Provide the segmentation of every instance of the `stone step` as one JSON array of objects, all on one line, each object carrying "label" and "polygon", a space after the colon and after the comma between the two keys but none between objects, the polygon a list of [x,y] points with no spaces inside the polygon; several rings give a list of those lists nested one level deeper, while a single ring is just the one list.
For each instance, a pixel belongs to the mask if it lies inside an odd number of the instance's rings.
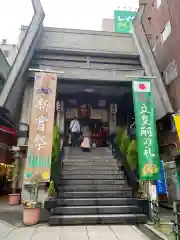
[{"label": "stone step", "polygon": [[64,156],[64,160],[81,160],[85,161],[88,160],[86,161],[91,160],[95,160],[93,161],[105,159],[112,160],[113,158],[112,154],[108,155],[103,155],[97,156],[91,155],[88,153],[89,154],[81,155],[66,155]]},{"label": "stone step", "polygon": [[111,171],[116,170],[114,171],[122,170],[122,168],[120,167],[114,166],[116,165],[112,166],[101,166],[85,165],[79,165],[75,166],[63,166],[63,171],[70,171],[83,170],[81,171],[86,170],[92,170],[90,171],[96,170],[100,170]]},{"label": "stone step", "polygon": [[84,215],[61,215],[63,216],[57,215],[53,215],[49,217],[49,222],[48,220],[49,225],[55,226],[62,225],[84,225],[111,224],[143,224],[147,223],[147,216],[144,214],[140,213],[138,214],[104,214]]},{"label": "stone step", "polygon": [[73,175],[99,175],[97,174],[102,175],[115,175],[124,174],[124,171],[122,170],[110,170],[102,169],[104,170],[98,169],[82,169],[84,170],[80,169],[82,170],[79,169],[75,170],[77,169],[69,170],[71,169],[67,170],[68,169],[64,170],[63,170],[62,174],[64,175],[68,174]]},{"label": "stone step", "polygon": [[128,189],[130,190],[124,190],[112,191],[114,190],[107,191],[109,190],[101,191],[74,191],[64,192],[62,191],[58,192],[58,197],[61,198],[83,198],[81,199],[90,198],[124,198],[122,197],[127,198],[129,197],[132,198],[132,190]]},{"label": "stone step", "polygon": [[58,191],[61,192],[67,192],[71,191],[69,192],[76,191],[74,192],[79,191],[125,191],[132,190],[132,188],[128,186],[123,184],[121,185],[107,185],[105,184],[101,185],[97,185],[93,184],[91,185],[70,185],[58,186]]},{"label": "stone step", "polygon": [[86,175],[80,174],[82,175],[76,174],[75,175],[69,174],[64,174],[62,173],[60,177],[60,179],[69,180],[88,180],[86,179],[93,180],[99,180],[97,179],[101,180],[105,179],[110,180],[108,179],[112,180],[125,179],[126,177],[126,176],[124,173],[112,175],[105,174],[107,175],[97,174],[98,175],[94,174],[91,175],[87,174]]},{"label": "stone step", "polygon": [[129,214],[136,213],[143,213],[143,209],[141,209],[137,206],[133,206],[133,205],[130,206],[126,205],[122,206],[118,206],[114,205],[115,206],[72,206],[56,207],[55,209],[51,209],[51,214],[54,215],[85,215],[90,214],[88,215],[99,214],[118,214],[131,213]]},{"label": "stone step", "polygon": [[112,179],[108,180],[107,179],[101,180],[103,179],[98,180],[92,179],[94,180],[88,180],[82,179],[84,180],[61,180],[59,181],[59,185],[63,186],[66,185],[123,185],[127,184],[127,181],[123,179],[115,180],[110,180]]},{"label": "stone step", "polygon": [[55,199],[55,205],[58,206],[96,206],[94,205],[101,206],[105,206],[122,205],[127,205],[131,206],[132,205],[137,205],[141,203],[139,202],[143,202],[142,200],[134,198],[117,198],[113,197],[115,198],[59,198]]},{"label": "stone step", "polygon": [[82,166],[86,165],[97,166],[117,166],[117,162],[113,160],[96,161],[92,160],[94,161],[82,161],[79,160],[75,161],[63,161],[63,165],[66,166],[79,166],[83,165]]},{"label": "stone step", "polygon": [[112,155],[110,156],[64,156],[64,161],[72,162],[74,161],[78,161],[85,162],[92,161],[96,162],[101,161],[99,162],[107,160],[108,161],[116,161]]}]

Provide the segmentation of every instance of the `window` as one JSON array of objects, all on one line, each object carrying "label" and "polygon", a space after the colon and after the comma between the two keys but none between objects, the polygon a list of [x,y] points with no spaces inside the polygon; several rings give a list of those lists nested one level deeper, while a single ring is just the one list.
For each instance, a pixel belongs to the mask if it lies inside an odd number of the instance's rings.
[{"label": "window", "polygon": [[159,8],[162,2],[162,0],[156,0],[156,7]]},{"label": "window", "polygon": [[173,59],[168,65],[164,71],[163,76],[164,74],[164,80],[166,85],[172,84],[170,83],[173,82],[178,76],[178,68],[177,63],[175,59]]},{"label": "window", "polygon": [[164,29],[161,34],[161,43],[163,44],[169,36],[171,33],[171,25],[170,21],[168,21]]}]

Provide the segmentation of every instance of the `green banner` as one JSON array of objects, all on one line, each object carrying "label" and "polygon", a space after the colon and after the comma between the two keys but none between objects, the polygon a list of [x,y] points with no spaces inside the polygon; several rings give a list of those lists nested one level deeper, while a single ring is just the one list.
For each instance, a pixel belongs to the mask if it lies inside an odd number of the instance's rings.
[{"label": "green banner", "polygon": [[178,184],[178,185],[180,189],[180,163],[178,158],[178,160],[176,159],[175,163],[176,161],[176,172]]},{"label": "green banner", "polygon": [[133,93],[134,107],[136,126],[136,134],[138,146],[138,154],[139,176],[141,180],[160,180],[160,160],[159,156],[157,138],[156,123],[154,107],[153,98],[151,90],[151,80],[143,78],[133,81]]},{"label": "green banner", "polygon": [[123,11],[115,10],[114,13],[114,24],[115,32],[124,33],[131,33],[132,31],[132,22],[135,16],[136,16],[136,12],[130,11]]}]

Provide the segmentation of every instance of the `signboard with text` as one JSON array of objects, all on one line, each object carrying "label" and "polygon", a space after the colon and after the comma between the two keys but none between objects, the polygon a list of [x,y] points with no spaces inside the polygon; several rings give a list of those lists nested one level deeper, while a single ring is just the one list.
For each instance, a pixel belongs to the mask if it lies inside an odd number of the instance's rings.
[{"label": "signboard with text", "polygon": [[176,131],[180,142],[180,114],[174,114],[173,117],[176,129]]},{"label": "signboard with text", "polygon": [[139,78],[133,82],[133,95],[134,107],[136,127],[136,133],[138,148],[138,155],[139,175],[141,180],[160,180],[160,161],[159,156],[157,139],[156,124],[154,105],[153,98],[151,90],[151,80],[144,78]]},{"label": "signboard with text", "polygon": [[53,132],[54,117],[55,105],[56,92],[57,78],[56,74],[44,73],[35,73],[34,87],[33,100],[32,104],[30,124],[29,137],[28,148],[27,159],[25,167],[24,178],[26,184],[32,176],[36,174],[40,174],[45,182],[48,182],[50,179],[51,159]]},{"label": "signboard with text", "polygon": [[114,27],[115,32],[124,33],[131,33],[132,31],[132,24],[134,17],[135,19],[136,13],[137,12],[131,11],[127,11],[115,10],[114,13]]},{"label": "signboard with text", "polygon": [[161,159],[160,164],[160,175],[161,175],[159,180],[156,181],[156,186],[157,192],[160,196],[161,195],[167,194],[166,183],[165,178],[165,174],[163,165],[163,161]]}]

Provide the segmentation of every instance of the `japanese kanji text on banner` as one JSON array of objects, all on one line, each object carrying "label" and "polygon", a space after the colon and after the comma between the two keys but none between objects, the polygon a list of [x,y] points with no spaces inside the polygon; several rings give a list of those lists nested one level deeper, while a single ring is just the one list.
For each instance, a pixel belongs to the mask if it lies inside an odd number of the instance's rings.
[{"label": "japanese kanji text on banner", "polygon": [[25,167],[24,178],[24,182],[28,183],[29,179],[35,174],[41,174],[44,181],[46,182],[50,180],[51,160],[53,129],[54,120],[55,102],[56,94],[57,78],[56,74],[46,73],[35,73],[34,87],[33,100],[32,105],[29,135],[28,150],[27,159]]},{"label": "japanese kanji text on banner", "polygon": [[153,98],[151,90],[151,80],[143,78],[133,81],[133,91],[134,107],[136,126],[136,132],[138,147],[138,154],[139,176],[141,180],[160,180],[160,160],[159,156],[157,139],[156,124],[155,114],[154,107]]}]

